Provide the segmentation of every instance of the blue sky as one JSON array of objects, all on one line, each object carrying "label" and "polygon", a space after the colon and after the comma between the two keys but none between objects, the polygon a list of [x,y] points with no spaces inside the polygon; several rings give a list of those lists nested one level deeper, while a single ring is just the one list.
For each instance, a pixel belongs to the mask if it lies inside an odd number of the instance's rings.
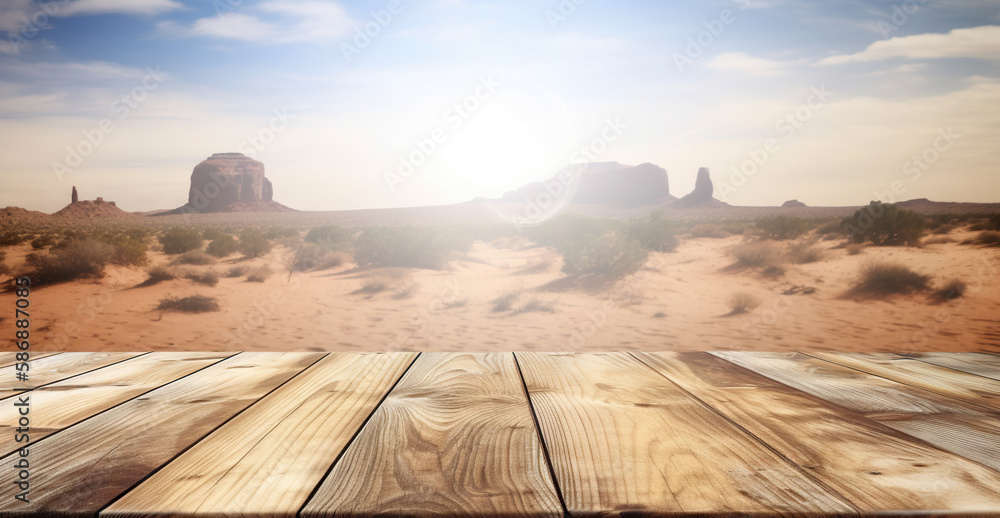
[{"label": "blue sky", "polygon": [[719,197],[738,205],[776,205],[795,197],[811,205],[857,205],[881,195],[954,201],[1000,201],[996,165],[1000,160],[1000,1],[876,1],[726,0],[702,2],[575,0],[490,1],[457,0],[336,2],[321,0],[5,0],[0,6],[0,204],[52,212],[65,205],[72,184],[86,200],[100,195],[131,211],[171,208],[185,203],[191,168],[213,152],[248,151],[264,163],[278,201],[299,209],[326,210],[442,204],[500,195],[527,182],[545,179],[572,161],[653,162],[667,169],[675,195],[691,190],[698,166],[710,167]]}]

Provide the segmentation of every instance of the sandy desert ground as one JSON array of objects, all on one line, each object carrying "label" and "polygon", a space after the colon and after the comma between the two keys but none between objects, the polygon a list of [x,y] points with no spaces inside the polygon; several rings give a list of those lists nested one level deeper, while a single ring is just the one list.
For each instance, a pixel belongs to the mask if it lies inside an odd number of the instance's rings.
[{"label": "sandy desert ground", "polygon": [[[644,268],[610,286],[566,286],[559,253],[518,237],[476,242],[473,249],[441,270],[399,268],[359,270],[349,263],[329,270],[290,273],[287,267],[296,249],[278,245],[265,257],[245,261],[236,255],[209,266],[184,266],[189,270],[213,270],[224,275],[230,267],[268,265],[275,272],[262,283],[224,277],[213,287],[178,278],[147,287],[136,287],[146,279],[146,268],[109,266],[101,280],[79,280],[37,289],[31,294],[35,350],[125,351],[142,350],[306,350],[329,351],[387,350],[450,351],[534,350],[552,351],[637,350],[817,350],[907,352],[932,351],[1000,352],[1000,249],[958,244],[976,233],[957,228],[947,236],[955,241],[918,248],[867,247],[855,255],[843,248],[842,240],[817,241],[823,259],[807,264],[785,264],[783,275],[766,275],[758,269],[737,269],[728,252],[746,239],[739,235],[717,238],[683,236],[679,247],[672,253],[652,253]],[[927,292],[885,298],[850,295],[861,265],[873,259],[894,260],[930,277],[935,288],[957,279],[969,287],[962,296],[946,300]],[[197,294],[216,297],[222,309],[200,314],[162,312],[154,309],[162,298]],[[760,304],[749,312],[733,313],[731,301],[735,294],[746,294]],[[7,248],[7,264],[16,266],[32,249],[27,243]],[[14,308],[14,293],[0,293],[0,308]],[[0,322],[0,336],[14,332],[10,317]],[[169,257],[150,251],[150,264],[168,263]],[[506,294],[512,299],[509,309],[497,308],[496,300]]]}]

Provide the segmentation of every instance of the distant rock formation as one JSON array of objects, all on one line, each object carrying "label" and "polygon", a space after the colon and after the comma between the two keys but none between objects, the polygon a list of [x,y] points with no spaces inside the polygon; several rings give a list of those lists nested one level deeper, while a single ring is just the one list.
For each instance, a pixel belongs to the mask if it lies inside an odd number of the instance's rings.
[{"label": "distant rock formation", "polygon": [[195,166],[191,175],[188,203],[178,209],[156,213],[157,216],[190,213],[233,212],[285,212],[295,210],[273,201],[273,185],[264,175],[264,164],[240,153],[230,152],[228,153],[216,153]]},{"label": "distant rock formation", "polygon": [[807,207],[806,203],[801,202],[795,199],[784,202],[781,206],[783,208],[792,208]]},{"label": "distant rock formation", "polygon": [[104,201],[100,196],[97,199],[92,201],[88,200],[80,201],[70,204],[52,215],[54,217],[77,222],[81,221],[98,219],[105,220],[117,220],[132,219],[140,217],[139,215],[125,211],[117,207],[115,202]]},{"label": "distant rock formation", "polygon": [[709,169],[705,167],[701,167],[698,172],[694,190],[690,193],[671,205],[670,208],[689,208],[696,207],[708,204],[713,201],[714,188],[709,173]]},{"label": "distant rock formation", "polygon": [[76,186],[73,186],[72,189],[71,199],[71,203],[76,203],[79,201],[78,192]]},{"label": "distant rock formation", "polygon": [[273,201],[273,188],[272,184],[269,179],[265,178],[263,179],[262,194],[262,201],[268,202]]},{"label": "distant rock formation", "polygon": [[676,199],[670,195],[668,174],[664,169],[653,164],[645,163],[635,166],[624,165],[616,162],[577,164],[566,167],[548,181],[530,183],[517,190],[504,194],[500,201],[516,203],[538,203],[546,205],[553,203],[603,204],[620,207],[635,207],[658,204]]}]

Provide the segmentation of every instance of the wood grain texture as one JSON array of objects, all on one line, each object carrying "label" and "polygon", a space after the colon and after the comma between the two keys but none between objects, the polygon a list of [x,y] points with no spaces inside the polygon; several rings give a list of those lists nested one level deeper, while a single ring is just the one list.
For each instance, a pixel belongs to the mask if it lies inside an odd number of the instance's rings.
[{"label": "wood grain texture", "polygon": [[[4,368],[12,365],[17,362],[16,358],[17,352],[0,352],[0,368]],[[30,361],[32,361],[58,354],[61,354],[58,352],[32,352],[30,354]],[[5,380],[7,375],[4,371]],[[14,371],[11,371],[12,376]]]},{"label": "wood grain texture", "polygon": [[[115,498],[236,414],[319,359],[323,355],[314,353],[243,353],[217,363],[52,435],[30,446],[32,470],[30,504],[14,500],[16,487],[11,483],[0,484],[0,514],[29,513],[69,516],[91,516]],[[0,466],[0,480],[14,480],[17,473],[9,455]]]},{"label": "wood grain texture", "polygon": [[303,509],[302,517],[399,515],[480,516],[537,516],[562,517],[562,511],[512,354],[423,353],[381,405]]},{"label": "wood grain texture", "polygon": [[646,365],[624,353],[588,354],[516,353],[567,507],[572,515],[670,515],[683,512],[719,515],[731,513],[854,513],[853,508],[720,415],[705,406]]},{"label": "wood grain texture", "polygon": [[902,355],[916,360],[996,380],[1000,380],[1000,356],[977,353],[919,353]]},{"label": "wood grain texture", "polygon": [[[49,435],[151,390],[222,360],[236,353],[192,353],[154,352],[85,373],[67,380],[50,384],[30,392],[30,402],[34,410],[31,416],[31,440],[36,442]],[[14,430],[18,421],[18,409],[9,403],[0,405],[0,455],[5,455],[21,447],[23,443],[16,443]],[[99,356],[103,353],[92,353]]]},{"label": "wood grain texture", "polygon": [[15,366],[10,366],[0,370],[0,399],[4,399],[23,392],[14,388],[19,387],[28,387],[35,388],[138,356],[143,353],[133,352],[67,352],[40,358],[33,355],[29,363],[28,382],[24,383],[16,380]]},{"label": "wood grain texture", "polygon": [[706,353],[634,353],[637,357],[692,394],[743,427],[804,469],[821,482],[849,500],[863,512],[878,513],[907,511],[1000,513],[1000,473],[956,455],[943,451],[856,413],[785,385]]},{"label": "wood grain texture", "polygon": [[99,516],[188,516],[197,514],[219,516],[295,516],[346,445],[415,358],[416,353],[332,353],[218,429],[103,511]]},{"label": "wood grain texture", "polygon": [[824,353],[818,352],[809,355],[850,368],[957,399],[981,407],[987,411],[1000,410],[1000,381],[995,380],[891,354]]},{"label": "wood grain texture", "polygon": [[712,352],[717,356],[790,386],[854,411],[943,449],[973,460],[1000,471],[1000,443],[996,439],[1000,434],[1000,420],[997,415],[961,401],[798,353]]}]

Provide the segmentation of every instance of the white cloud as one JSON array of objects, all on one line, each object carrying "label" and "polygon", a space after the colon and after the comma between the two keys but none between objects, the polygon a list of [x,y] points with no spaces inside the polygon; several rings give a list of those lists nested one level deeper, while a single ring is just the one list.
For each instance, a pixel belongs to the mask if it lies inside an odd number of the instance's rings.
[{"label": "white cloud", "polygon": [[718,54],[708,62],[707,66],[711,69],[729,71],[737,71],[757,75],[777,75],[785,72],[789,62],[777,61],[754,57],[744,53],[738,52]]},{"label": "white cloud", "polygon": [[255,17],[241,13],[229,12],[216,17],[198,19],[188,31],[191,35],[247,41],[261,41],[273,38],[276,30],[270,25],[261,21]]},{"label": "white cloud", "polygon": [[0,31],[16,32],[21,30],[24,23],[23,20],[27,17],[29,20],[37,9],[32,4],[32,0],[4,0],[0,5]]},{"label": "white cloud", "polygon": [[832,56],[817,62],[822,65],[831,65],[855,62],[868,62],[897,57],[916,59],[941,58],[965,58],[996,59],[1000,58],[1000,26],[983,26],[971,28],[956,29],[944,34],[924,34],[893,38],[888,40],[875,42],[863,51],[853,54]]},{"label": "white cloud", "polygon": [[150,15],[181,8],[184,6],[173,0],[76,0],[60,8],[56,16],[68,16],[117,13]]},{"label": "white cloud", "polygon": [[246,11],[224,13],[217,16],[198,19],[189,28],[172,22],[157,24],[161,33],[179,36],[192,36],[266,43],[280,43],[335,40],[350,35],[357,25],[339,3],[317,0],[300,0],[296,1],[268,1]]}]

